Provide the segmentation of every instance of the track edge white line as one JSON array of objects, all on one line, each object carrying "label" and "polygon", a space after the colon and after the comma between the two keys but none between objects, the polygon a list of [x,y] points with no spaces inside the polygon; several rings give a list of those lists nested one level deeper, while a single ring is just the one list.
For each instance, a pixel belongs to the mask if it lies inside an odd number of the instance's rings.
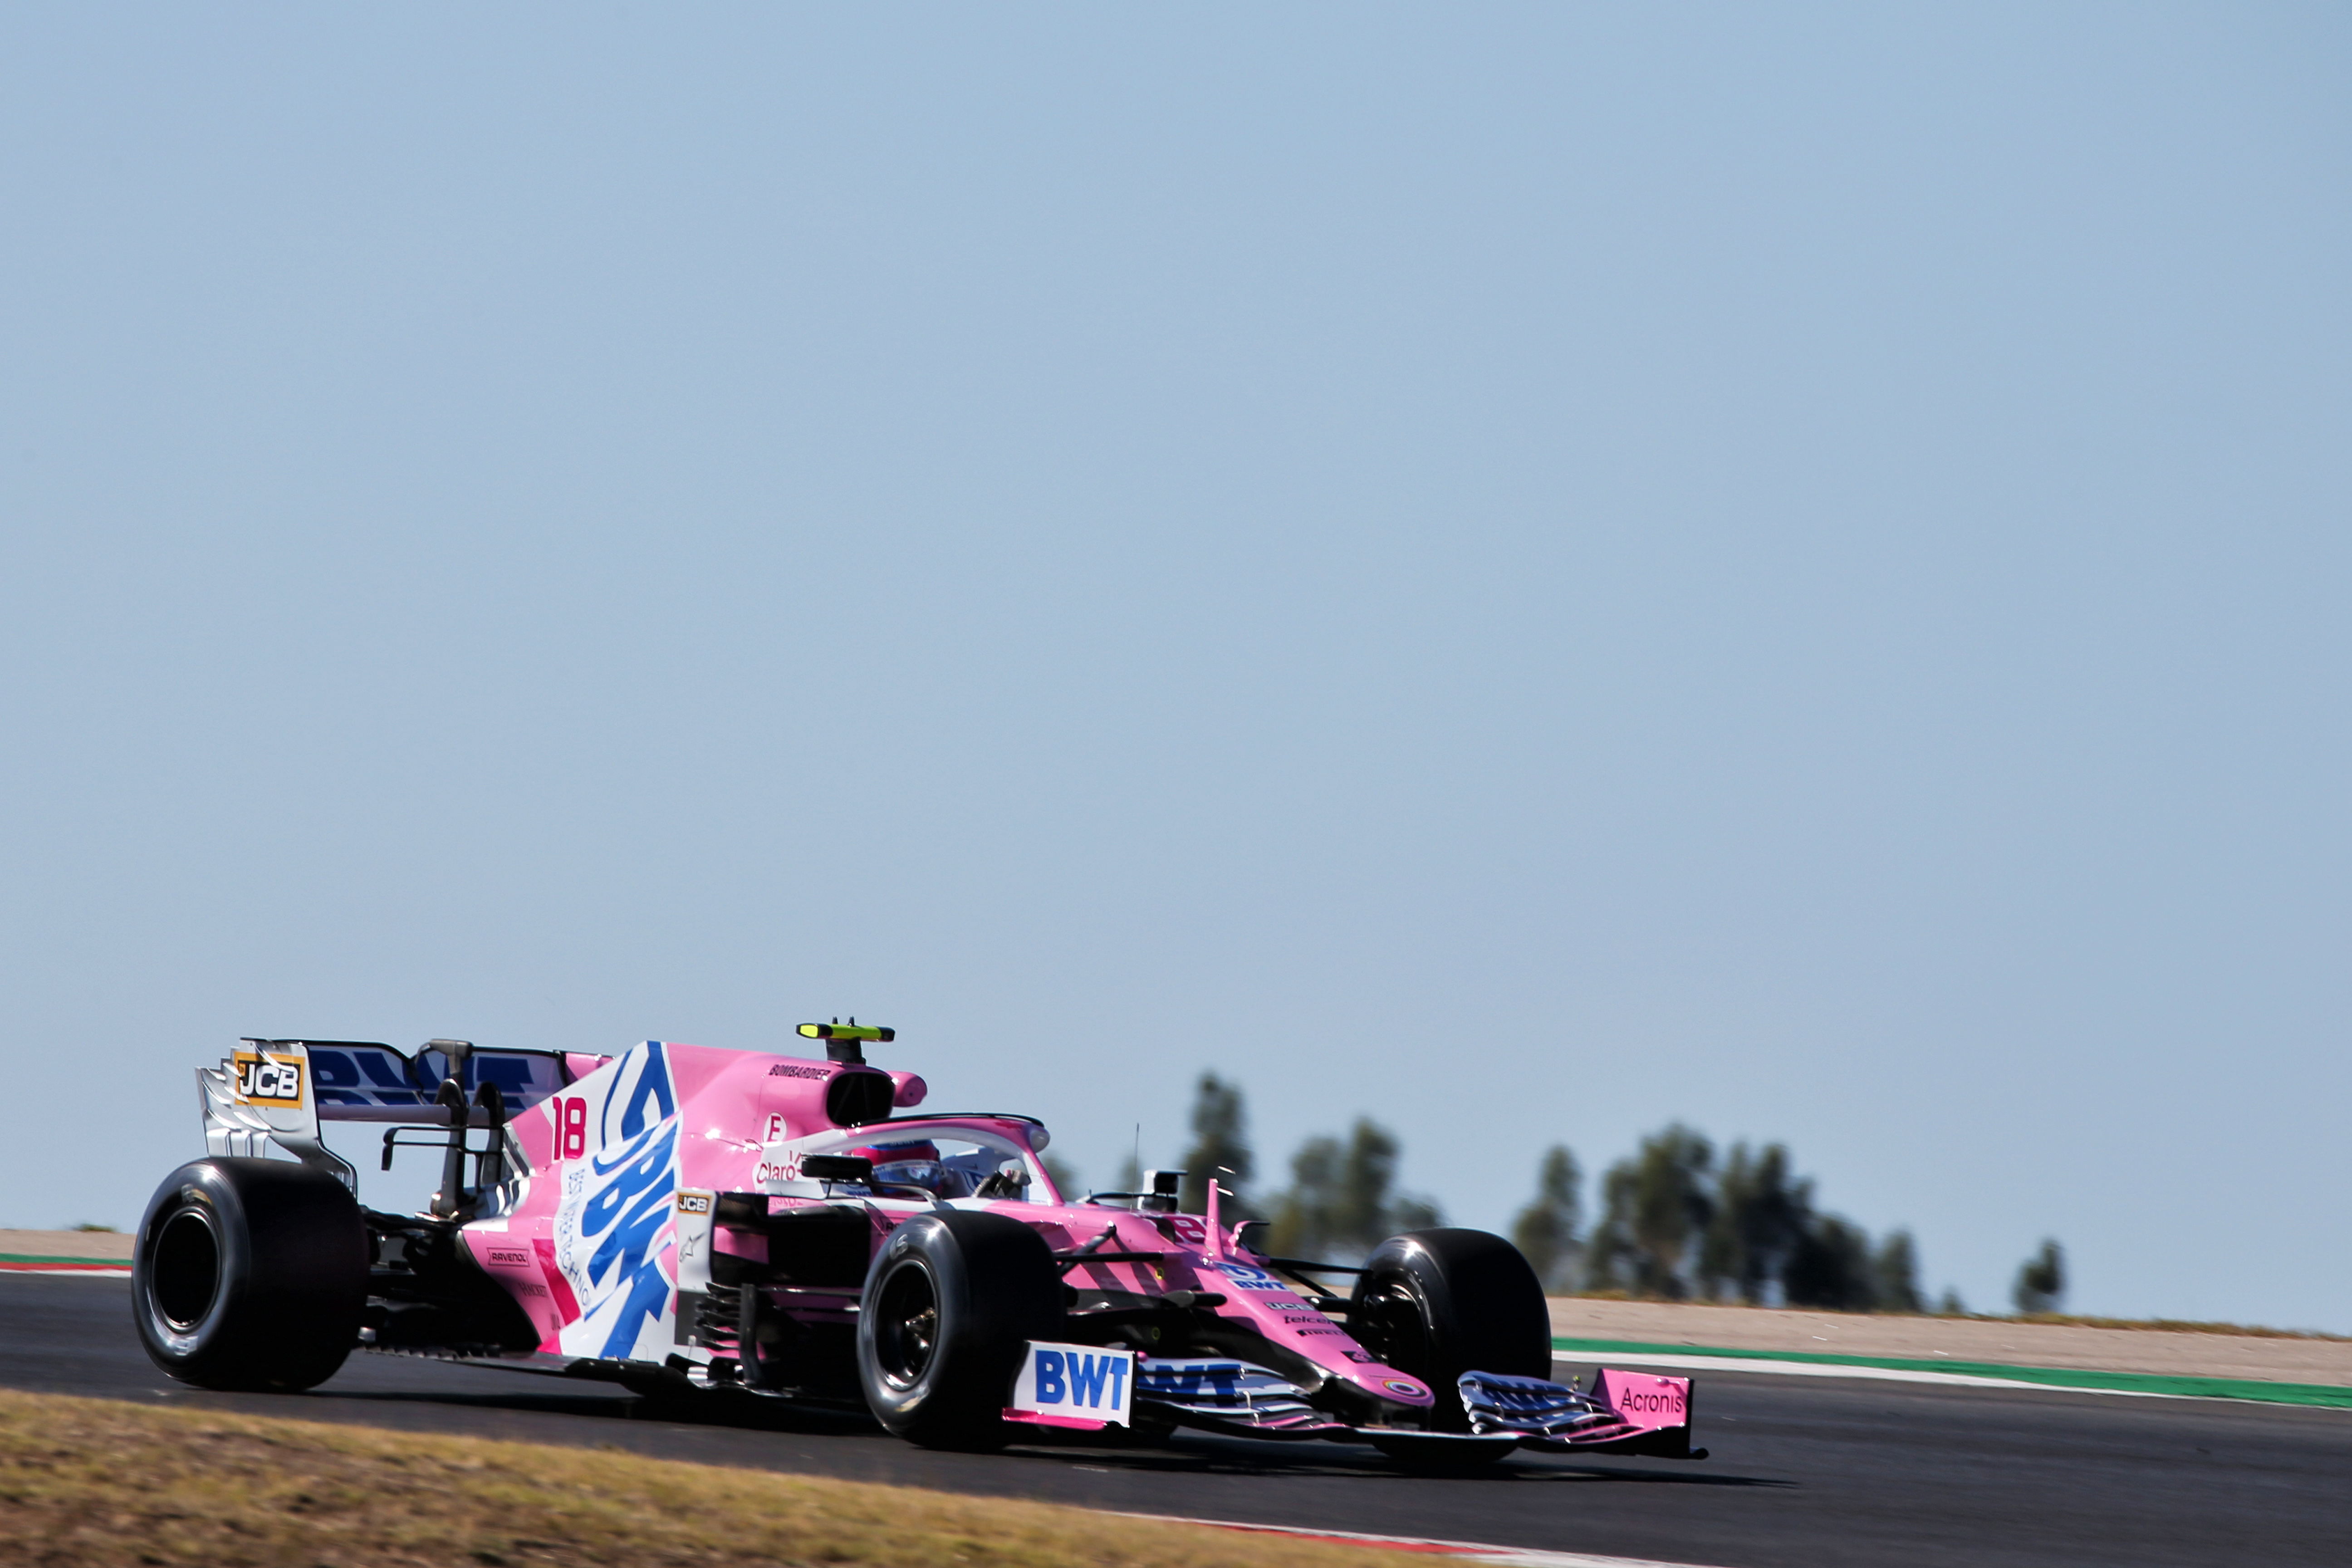
[{"label": "track edge white line", "polygon": [[1708,1568],[1705,1565],[1599,1554],[1552,1551],[1301,1526],[1291,1526],[1118,1510],[1096,1510],[1115,1517],[1359,1543],[1452,1556],[1466,1561],[1495,1564],[1501,1568]]}]

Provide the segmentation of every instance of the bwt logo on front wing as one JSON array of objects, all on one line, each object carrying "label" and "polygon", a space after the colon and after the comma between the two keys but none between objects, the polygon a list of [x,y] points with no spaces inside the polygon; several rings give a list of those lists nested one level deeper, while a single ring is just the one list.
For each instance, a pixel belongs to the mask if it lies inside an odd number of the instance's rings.
[{"label": "bwt logo on front wing", "polygon": [[1134,1353],[1104,1350],[1100,1347],[1030,1342],[1013,1388],[1011,1408],[1036,1415],[1127,1425],[1134,1374]]}]

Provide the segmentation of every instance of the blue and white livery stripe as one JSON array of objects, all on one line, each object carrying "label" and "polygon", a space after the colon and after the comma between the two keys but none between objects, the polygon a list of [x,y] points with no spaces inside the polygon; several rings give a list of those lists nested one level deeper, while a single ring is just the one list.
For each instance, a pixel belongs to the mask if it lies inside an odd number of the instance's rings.
[{"label": "blue and white livery stripe", "polygon": [[1542,1380],[1475,1371],[1464,1373],[1458,1379],[1459,1392],[1475,1434],[1562,1437],[1589,1429],[1622,1425],[1620,1416],[1606,1405],[1571,1387]]},{"label": "blue and white livery stripe", "polygon": [[580,1306],[582,1316],[561,1331],[562,1348],[571,1355],[658,1361],[671,1349],[675,1305],[675,1195],[678,1184],[679,1125],[677,1097],[661,1042],[645,1042],[566,1090],[589,1100],[589,1143],[583,1157],[562,1162],[562,1189],[552,1228],[555,1259]]},{"label": "blue and white livery stripe", "polygon": [[1210,1418],[1223,1425],[1265,1431],[1322,1430],[1340,1425],[1308,1404],[1303,1390],[1284,1376],[1256,1364],[1228,1358],[1140,1358],[1137,1370],[1139,1397],[1193,1416]]}]

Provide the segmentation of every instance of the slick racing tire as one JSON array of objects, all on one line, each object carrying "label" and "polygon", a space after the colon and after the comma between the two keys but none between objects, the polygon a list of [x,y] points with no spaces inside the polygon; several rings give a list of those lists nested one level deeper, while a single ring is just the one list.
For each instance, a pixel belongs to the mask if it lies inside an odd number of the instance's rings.
[{"label": "slick racing tire", "polygon": [[358,1340],[369,1282],[368,1240],[354,1195],[330,1173],[305,1165],[253,1158],[215,1158],[186,1163],[164,1181],[152,1198],[140,1227],[132,1269],[133,1316],[142,1345],[160,1369],[180,1380],[215,1390],[294,1392],[312,1387],[336,1373]]},{"label": "slick racing tire", "polygon": [[[1427,1424],[1432,1432],[1467,1434],[1471,1426],[1456,1390],[1459,1376],[1469,1370],[1549,1379],[1552,1368],[1549,1310],[1539,1281],[1519,1250],[1499,1236],[1465,1228],[1435,1228],[1393,1237],[1373,1253],[1358,1279],[1348,1314],[1350,1333],[1381,1362],[1424,1381],[1436,1399]],[[1465,1459],[1496,1458],[1512,1447],[1507,1442],[1474,1453],[1464,1444],[1458,1450]]]},{"label": "slick racing tire", "polygon": [[1062,1331],[1064,1290],[1050,1248],[1039,1233],[1007,1216],[977,1212],[935,1211],[900,1224],[873,1259],[864,1290],[857,1325],[856,1363],[862,1390],[872,1412],[892,1434],[926,1447],[970,1450],[1000,1448],[1013,1435],[1002,1417],[1028,1340],[1056,1340]]}]

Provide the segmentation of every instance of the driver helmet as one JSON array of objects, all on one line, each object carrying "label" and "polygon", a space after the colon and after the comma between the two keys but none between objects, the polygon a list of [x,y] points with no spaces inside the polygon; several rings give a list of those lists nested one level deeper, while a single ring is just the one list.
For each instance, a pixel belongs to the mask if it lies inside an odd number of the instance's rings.
[{"label": "driver helmet", "polygon": [[943,1163],[937,1144],[927,1140],[862,1146],[847,1151],[851,1155],[872,1161],[876,1187],[915,1187],[943,1199],[971,1195],[970,1176]]}]

